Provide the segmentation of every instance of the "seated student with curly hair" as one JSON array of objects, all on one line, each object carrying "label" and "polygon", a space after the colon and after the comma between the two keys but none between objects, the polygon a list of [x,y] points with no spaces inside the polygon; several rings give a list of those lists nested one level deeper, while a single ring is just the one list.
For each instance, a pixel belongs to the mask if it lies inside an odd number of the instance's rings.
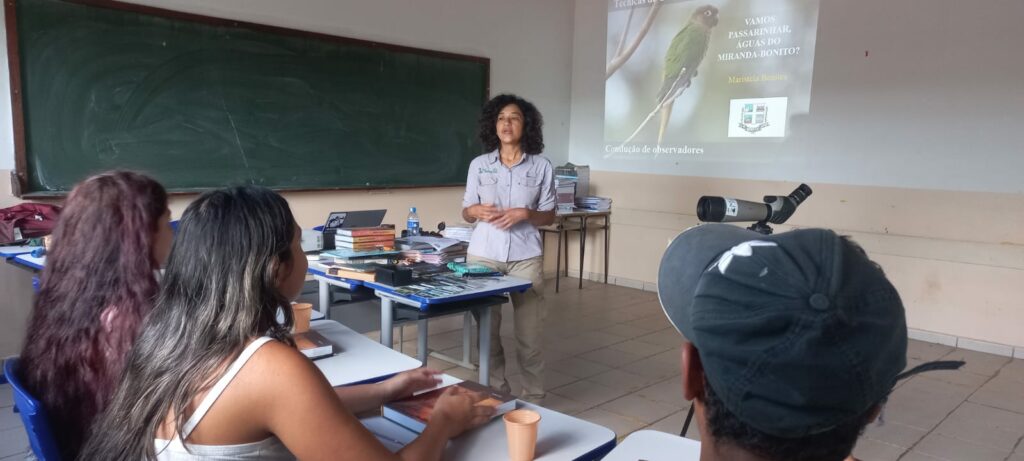
[{"label": "seated student with curly hair", "polygon": [[126,357],[154,303],[158,288],[157,272],[168,256],[173,235],[170,225],[167,194],[160,184],[148,176],[128,171],[112,171],[90,177],[77,184],[68,196],[54,233],[21,356],[19,373],[27,388],[46,408],[56,444],[63,458],[70,460],[77,456],[95,419],[107,406],[114,392]]},{"label": "seated student with curly hair", "polygon": [[897,380],[921,371],[959,367],[964,362],[933,362],[902,373],[906,363],[907,335],[904,309],[898,294],[879,266],[855,243],[826,229],[803,229],[767,236],[725,224],[708,224],[692,228],[675,239],[663,257],[659,273],[659,297],[670,322],[685,336],[681,360],[684,398],[692,401],[701,438],[701,460],[841,461],[849,457],[863,428],[876,418]]}]

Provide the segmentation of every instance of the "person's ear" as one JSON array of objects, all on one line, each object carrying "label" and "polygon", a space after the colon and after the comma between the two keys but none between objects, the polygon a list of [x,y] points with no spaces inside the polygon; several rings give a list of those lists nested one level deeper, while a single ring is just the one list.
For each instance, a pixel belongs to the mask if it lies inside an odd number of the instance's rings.
[{"label": "person's ear", "polygon": [[285,284],[291,272],[292,266],[292,261],[284,261],[279,258],[275,257],[272,267],[274,278],[275,288],[279,288]]},{"label": "person's ear", "polygon": [[697,350],[691,342],[684,342],[681,349],[681,363],[683,392],[684,398],[688,401],[703,398],[704,394],[704,370]]}]

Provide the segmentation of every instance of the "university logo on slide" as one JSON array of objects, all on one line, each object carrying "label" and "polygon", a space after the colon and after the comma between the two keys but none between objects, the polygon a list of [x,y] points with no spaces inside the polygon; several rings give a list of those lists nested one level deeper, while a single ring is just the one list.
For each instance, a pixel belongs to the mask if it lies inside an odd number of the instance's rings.
[{"label": "university logo on slide", "polygon": [[774,97],[768,98],[734,99],[730,100],[728,135],[731,138],[756,137],[785,137],[786,131],[788,97]]},{"label": "university logo on slide", "polygon": [[743,105],[739,127],[751,133],[756,133],[769,125],[767,118],[767,113],[768,105],[765,103],[747,103]]}]

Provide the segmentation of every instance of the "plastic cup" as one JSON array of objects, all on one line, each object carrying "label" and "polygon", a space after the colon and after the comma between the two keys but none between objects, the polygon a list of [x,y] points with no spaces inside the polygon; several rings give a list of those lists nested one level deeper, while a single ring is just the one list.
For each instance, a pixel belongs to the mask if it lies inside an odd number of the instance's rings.
[{"label": "plastic cup", "polygon": [[293,303],[292,307],[294,323],[293,324],[293,333],[297,334],[299,333],[303,333],[309,330],[312,311],[312,304],[306,303]]},{"label": "plastic cup", "polygon": [[541,418],[540,414],[534,411],[525,409],[517,409],[506,413],[503,418],[505,422],[508,441],[510,461],[530,461],[534,460],[539,422]]}]

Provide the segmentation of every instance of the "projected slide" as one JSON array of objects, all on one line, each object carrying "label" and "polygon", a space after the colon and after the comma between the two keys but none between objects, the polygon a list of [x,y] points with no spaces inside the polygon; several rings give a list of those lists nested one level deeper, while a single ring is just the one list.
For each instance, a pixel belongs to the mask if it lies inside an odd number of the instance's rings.
[{"label": "projected slide", "polygon": [[650,158],[666,155],[687,156],[715,154],[715,144],[743,142],[768,142],[785,138],[790,133],[792,117],[808,113],[809,109],[819,0],[609,0],[608,15],[604,127],[605,158]]}]

